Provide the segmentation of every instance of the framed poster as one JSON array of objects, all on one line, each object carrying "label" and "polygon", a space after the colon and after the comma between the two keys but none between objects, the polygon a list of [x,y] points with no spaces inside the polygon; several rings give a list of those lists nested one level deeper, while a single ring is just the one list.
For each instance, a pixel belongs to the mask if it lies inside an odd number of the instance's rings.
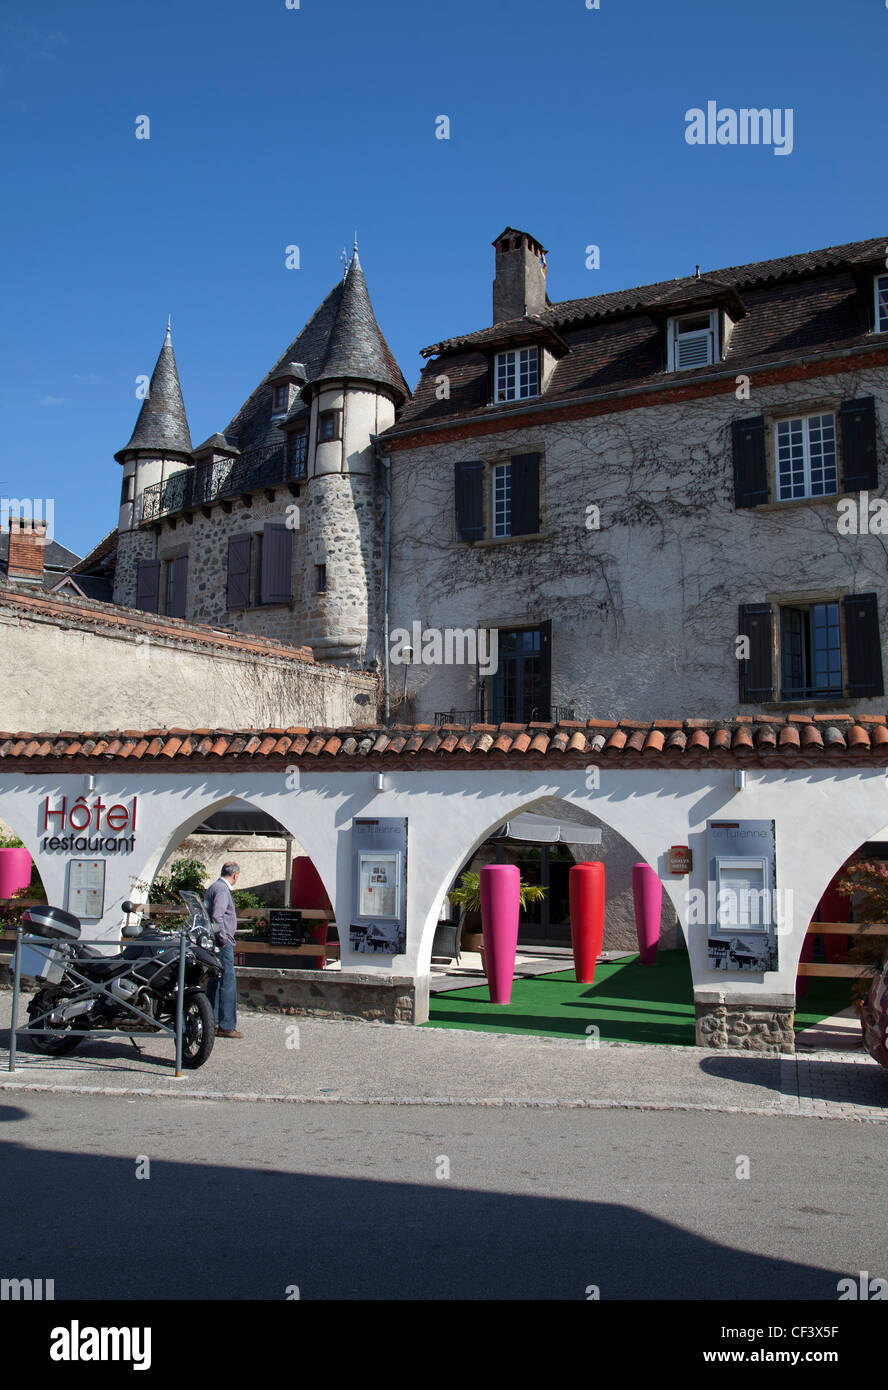
[{"label": "framed poster", "polygon": [[362,917],[400,918],[400,855],[396,853],[371,852],[360,854],[360,893],[358,915]]},{"label": "framed poster", "polygon": [[105,860],[69,860],[68,873],[67,910],[81,919],[94,918],[101,918],[104,910],[105,870]]}]

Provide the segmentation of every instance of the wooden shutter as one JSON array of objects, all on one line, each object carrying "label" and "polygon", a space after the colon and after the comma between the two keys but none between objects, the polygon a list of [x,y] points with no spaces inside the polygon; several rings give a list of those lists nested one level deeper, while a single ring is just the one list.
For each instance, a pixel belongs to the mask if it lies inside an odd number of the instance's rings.
[{"label": "wooden shutter", "polygon": [[138,563],[137,576],[137,590],[136,607],[143,611],[158,613],[159,606],[160,560],[145,560]]},{"label": "wooden shutter", "polygon": [[748,659],[739,660],[739,703],[760,703],[774,698],[773,658],[772,651],[772,610],[769,604],[740,605],[739,614],[739,635],[749,637],[750,653]]},{"label": "wooden shutter", "polygon": [[229,540],[228,551],[227,608],[231,609],[250,606],[250,578],[251,536],[247,533],[233,535]]},{"label": "wooden shutter", "polygon": [[845,491],[856,491],[877,487],[878,475],[876,448],[875,402],[873,396],[842,402],[839,413],[840,417],[843,464],[843,487]]},{"label": "wooden shutter", "polygon": [[283,524],[266,523],[263,532],[261,574],[261,602],[266,603],[289,602],[292,596],[292,545],[293,531]]},{"label": "wooden shutter", "polygon": [[535,534],[539,531],[539,452],[511,456],[511,532],[512,536]]},{"label": "wooden shutter", "polygon": [[763,416],[757,416],[732,421],[734,486],[736,507],[752,507],[767,502],[770,495],[767,476],[765,441],[765,422]]},{"label": "wooden shutter", "polygon": [[457,534],[461,540],[468,541],[482,539],[484,535],[483,484],[484,476],[484,464],[480,460],[455,463],[455,502]]},{"label": "wooden shutter", "polygon": [[551,684],[552,668],[551,645],[552,624],[550,620],[546,620],[540,626],[540,667],[539,690],[537,702],[538,713],[536,717],[541,720],[547,720],[551,718]]},{"label": "wooden shutter", "polygon": [[169,615],[178,618],[185,618],[186,614],[188,558],[186,554],[175,558],[171,563],[172,569],[171,599],[169,611]]},{"label": "wooden shutter", "polygon": [[876,592],[846,596],[843,601],[845,617],[845,639],[848,674],[848,693],[850,697],[865,697],[880,696],[884,694],[882,659],[877,597]]}]

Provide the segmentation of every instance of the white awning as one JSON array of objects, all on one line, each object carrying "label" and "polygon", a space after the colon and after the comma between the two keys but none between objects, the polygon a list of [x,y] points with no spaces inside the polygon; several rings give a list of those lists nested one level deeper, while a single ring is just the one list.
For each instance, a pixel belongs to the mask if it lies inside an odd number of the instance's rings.
[{"label": "white awning", "polygon": [[496,832],[496,836],[519,841],[541,844],[564,843],[594,845],[601,844],[602,834],[601,829],[531,813],[521,813],[507,822]]}]

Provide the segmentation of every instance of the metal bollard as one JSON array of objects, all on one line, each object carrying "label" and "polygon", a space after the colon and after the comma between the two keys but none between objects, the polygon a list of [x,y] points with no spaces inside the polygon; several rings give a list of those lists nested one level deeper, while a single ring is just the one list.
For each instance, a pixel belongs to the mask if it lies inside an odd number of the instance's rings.
[{"label": "metal bollard", "polygon": [[22,938],[22,928],[20,924],[16,928],[16,940],[14,960],[12,1012],[10,1023],[10,1035],[8,1072],[16,1072],[16,1053],[18,1012],[20,996],[20,981]]},{"label": "metal bollard", "polygon": [[184,1014],[185,949],[186,937],[184,930],[179,930],[179,957],[176,1020],[176,1077],[182,1077],[182,1057]]}]

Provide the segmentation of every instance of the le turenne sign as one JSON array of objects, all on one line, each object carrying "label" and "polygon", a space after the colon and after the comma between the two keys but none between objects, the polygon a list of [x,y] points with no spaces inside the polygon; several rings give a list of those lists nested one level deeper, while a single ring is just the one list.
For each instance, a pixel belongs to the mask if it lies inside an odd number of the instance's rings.
[{"label": "le turenne sign", "polygon": [[128,853],[133,851],[137,809],[137,797],[133,797],[129,805],[122,803],[106,804],[99,795],[89,800],[84,795],[70,803],[64,795],[52,806],[50,797],[45,798],[40,815],[41,850],[80,853],[100,851],[106,853]]}]

